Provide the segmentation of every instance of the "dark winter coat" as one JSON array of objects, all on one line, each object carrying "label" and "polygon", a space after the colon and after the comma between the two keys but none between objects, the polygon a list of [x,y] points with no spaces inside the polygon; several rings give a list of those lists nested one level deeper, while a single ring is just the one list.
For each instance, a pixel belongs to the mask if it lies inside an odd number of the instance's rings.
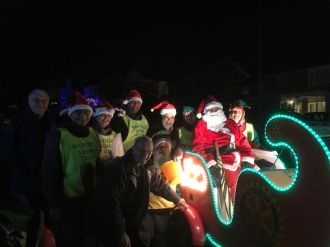
[{"label": "dark winter coat", "polygon": [[45,143],[47,133],[51,124],[51,118],[48,112],[40,119],[28,107],[24,113],[12,121],[10,125],[8,126],[4,137],[3,156],[4,161],[11,173],[11,191],[14,193],[24,195],[29,197],[32,194],[37,193],[41,193],[41,166]]},{"label": "dark winter coat", "polygon": [[123,157],[115,159],[113,164],[107,170],[104,177],[97,186],[94,194],[91,199],[87,213],[87,232],[102,242],[108,244],[118,242],[122,233],[127,232],[132,239],[135,239],[147,211],[150,191],[157,195],[161,196],[170,201],[177,203],[180,199],[171,188],[162,178],[158,173],[151,173],[144,167],[137,167],[133,158],[132,150],[129,150]]}]

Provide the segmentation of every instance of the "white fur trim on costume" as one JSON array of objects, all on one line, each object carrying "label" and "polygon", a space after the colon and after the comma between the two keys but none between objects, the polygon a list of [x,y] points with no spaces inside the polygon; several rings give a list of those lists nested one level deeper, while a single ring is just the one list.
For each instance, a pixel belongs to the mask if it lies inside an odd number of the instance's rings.
[{"label": "white fur trim on costume", "polygon": [[176,113],[176,109],[163,109],[160,111],[160,115],[162,115],[162,116],[169,113],[170,114],[174,115],[175,117]]},{"label": "white fur trim on costume", "polygon": [[254,164],[254,158],[248,156],[244,156],[243,158],[242,156],[242,162],[244,162],[244,161],[249,163]]},{"label": "white fur trim on costume", "polygon": [[110,109],[105,107],[100,107],[102,108],[96,108],[93,114],[93,117],[100,116],[98,115],[104,114],[108,114],[112,116],[113,116],[114,112],[115,112],[114,109]]},{"label": "white fur trim on costume", "polygon": [[239,166],[241,161],[241,157],[239,153],[235,151],[231,153],[235,156],[235,160],[233,164],[223,164],[223,167],[228,170],[232,171],[236,171],[237,170]]},{"label": "white fur trim on costume", "polygon": [[216,165],[217,162],[213,159],[207,162],[208,169],[209,168],[212,166]]},{"label": "white fur trim on costume", "polygon": [[253,164],[253,169],[257,171],[261,170],[260,169],[260,167],[255,164]]},{"label": "white fur trim on costume", "polygon": [[202,118],[202,114],[200,113],[199,113],[196,115],[198,119]]},{"label": "white fur trim on costume", "polygon": [[138,97],[133,97],[128,100],[126,98],[123,102],[124,106],[125,105],[132,101],[138,101],[142,103],[143,103],[142,99]]},{"label": "white fur trim on costume", "polygon": [[227,128],[221,128],[223,129],[219,129],[224,133],[230,135],[230,143],[233,143],[235,146],[235,137],[233,133]]},{"label": "white fur trim on costume", "polygon": [[88,110],[92,112],[93,112],[92,107],[88,105],[84,104],[77,104],[79,105],[74,105],[74,106],[69,108],[68,113],[69,117],[74,111],[79,110]]},{"label": "white fur trim on costume", "polygon": [[214,107],[220,107],[218,108],[223,109],[223,107],[221,103],[219,102],[213,101],[211,102],[210,102],[205,106],[204,111],[205,112],[210,109]]}]

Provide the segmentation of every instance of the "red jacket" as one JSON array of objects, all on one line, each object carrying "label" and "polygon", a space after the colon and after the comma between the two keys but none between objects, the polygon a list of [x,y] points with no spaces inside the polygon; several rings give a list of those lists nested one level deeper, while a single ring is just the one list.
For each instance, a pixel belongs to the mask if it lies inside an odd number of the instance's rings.
[{"label": "red jacket", "polygon": [[208,162],[213,159],[216,160],[213,150],[208,150],[214,147],[214,141],[216,141],[219,147],[223,147],[231,143],[235,143],[236,150],[226,154],[222,154],[221,156],[224,167],[229,170],[236,171],[239,166],[241,165],[242,161],[246,161],[254,165],[254,156],[250,144],[237,125],[232,119],[227,119],[225,124],[223,128],[217,132],[214,132],[208,129],[205,121],[202,118],[197,124],[194,130],[194,137],[192,145],[193,145],[192,151],[193,151],[203,156],[207,163]]}]

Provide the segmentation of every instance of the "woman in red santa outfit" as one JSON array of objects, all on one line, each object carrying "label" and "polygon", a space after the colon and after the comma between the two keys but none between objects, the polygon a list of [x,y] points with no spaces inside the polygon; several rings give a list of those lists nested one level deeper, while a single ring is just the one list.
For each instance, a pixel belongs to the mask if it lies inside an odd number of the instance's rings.
[{"label": "woman in red santa outfit", "polygon": [[259,148],[260,144],[259,136],[254,127],[251,123],[246,122],[245,113],[245,109],[251,109],[251,107],[241,100],[237,101],[230,105],[229,114],[229,118],[233,119],[239,127],[240,129],[246,137],[253,148]]}]

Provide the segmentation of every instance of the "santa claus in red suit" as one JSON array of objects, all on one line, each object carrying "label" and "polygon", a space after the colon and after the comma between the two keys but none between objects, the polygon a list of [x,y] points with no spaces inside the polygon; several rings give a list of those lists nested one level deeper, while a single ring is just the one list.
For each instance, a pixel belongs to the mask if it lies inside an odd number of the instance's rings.
[{"label": "santa claus in red suit", "polygon": [[201,118],[194,129],[194,136],[192,145],[193,147],[191,150],[201,155],[205,159],[209,166],[217,166],[217,161],[215,146],[216,141],[221,157],[227,183],[231,192],[232,201],[234,200],[237,178],[242,168],[247,167],[253,168],[258,170],[258,167],[254,163],[254,156],[250,144],[237,125],[232,119],[227,119],[224,113],[222,104],[213,96],[209,96],[202,101],[199,107],[197,116]]}]

